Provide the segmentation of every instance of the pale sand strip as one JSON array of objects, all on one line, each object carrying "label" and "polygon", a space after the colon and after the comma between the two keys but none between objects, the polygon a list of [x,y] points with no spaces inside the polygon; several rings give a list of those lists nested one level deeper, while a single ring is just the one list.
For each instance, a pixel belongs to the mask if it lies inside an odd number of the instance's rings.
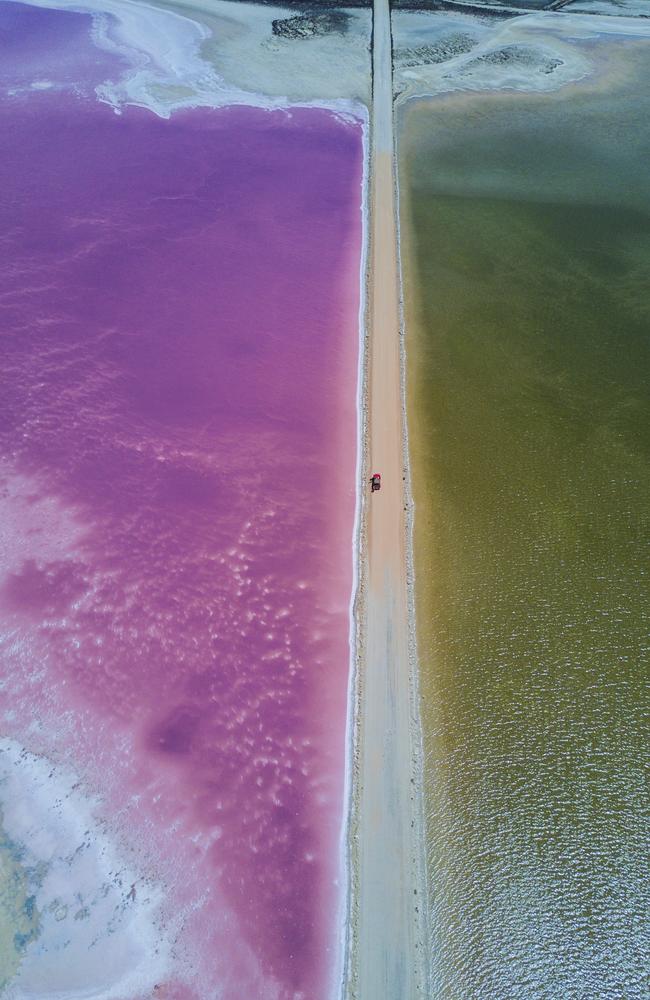
[{"label": "pale sand strip", "polygon": [[368,305],[369,335],[366,378],[367,433],[365,474],[381,472],[383,489],[371,497],[366,491],[362,521],[362,588],[356,614],[361,627],[355,767],[355,797],[351,826],[351,856],[353,875],[347,995],[350,1000],[406,1000],[427,997],[424,935],[423,853],[419,798],[419,730],[413,695],[416,685],[410,639],[407,576],[408,554],[406,509],[409,503],[401,378],[400,297],[394,168],[390,18],[388,0],[374,0],[373,97]]}]

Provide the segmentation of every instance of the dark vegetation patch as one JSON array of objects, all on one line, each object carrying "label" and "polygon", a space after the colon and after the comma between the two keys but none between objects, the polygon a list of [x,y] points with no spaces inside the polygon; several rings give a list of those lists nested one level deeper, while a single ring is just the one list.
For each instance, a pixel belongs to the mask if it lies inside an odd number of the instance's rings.
[{"label": "dark vegetation patch", "polygon": [[542,73],[550,74],[563,62],[560,58],[550,57],[541,55],[537,50],[523,46],[513,45],[497,49],[477,57],[469,64],[468,68],[480,65],[509,66],[507,65],[536,69]]},{"label": "dark vegetation patch", "polygon": [[395,62],[402,67],[411,67],[443,63],[457,56],[471,51],[477,43],[472,36],[461,33],[453,33],[433,44],[427,44],[399,49],[395,53]]},{"label": "dark vegetation patch", "polygon": [[280,37],[295,39],[322,36],[333,33],[344,34],[348,31],[350,16],[346,11],[339,9],[324,9],[322,10],[313,10],[285,19],[277,19],[272,22],[273,34]]}]

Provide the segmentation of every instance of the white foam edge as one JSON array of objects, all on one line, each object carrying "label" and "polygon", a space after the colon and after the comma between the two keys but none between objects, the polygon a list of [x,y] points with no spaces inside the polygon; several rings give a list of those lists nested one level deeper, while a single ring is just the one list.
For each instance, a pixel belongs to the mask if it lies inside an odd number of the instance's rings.
[{"label": "white foam edge", "polygon": [[351,830],[355,812],[355,785],[354,778],[355,740],[358,722],[357,671],[358,640],[361,627],[355,608],[362,582],[361,569],[363,543],[362,518],[364,495],[364,443],[366,434],[367,414],[365,403],[366,329],[368,310],[367,295],[370,229],[369,219],[370,143],[370,114],[363,104],[363,173],[361,185],[361,255],[359,265],[358,359],[357,370],[356,411],[357,416],[355,473],[356,477],[355,510],[352,537],[352,556],[353,576],[349,607],[349,663],[347,697],[343,807],[339,843],[339,868],[343,881],[339,896],[337,921],[338,929],[338,943],[336,967],[332,977],[332,1000],[340,1000],[345,994],[349,973],[351,938],[350,915],[352,911],[353,888],[350,849]]}]

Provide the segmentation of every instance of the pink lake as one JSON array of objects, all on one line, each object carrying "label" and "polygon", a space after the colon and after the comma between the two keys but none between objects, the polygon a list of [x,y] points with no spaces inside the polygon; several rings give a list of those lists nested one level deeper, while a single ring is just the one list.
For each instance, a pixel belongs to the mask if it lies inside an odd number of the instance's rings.
[{"label": "pink lake", "polygon": [[[33,778],[46,760],[53,785],[63,780],[68,819],[75,830],[77,802],[87,803],[68,867],[62,853],[33,890],[34,904],[45,912],[68,893],[77,894],[75,913],[66,901],[62,937],[47,939],[47,920],[21,945],[23,975],[14,996],[41,996],[26,989],[50,966],[61,972],[64,996],[88,995],[66,981],[63,969],[68,961],[100,981],[97,941],[117,932],[124,977],[95,996],[230,1000],[324,999],[338,975],[349,649],[349,607],[353,583],[363,126],[319,108],[272,112],[245,107],[179,112],[166,121],[140,108],[118,114],[98,102],[89,86],[7,95],[0,100],[4,152],[0,160],[2,391],[0,396],[0,516],[1,731]],[[104,53],[93,62],[87,17],[0,4],[0,26],[32,42],[31,58],[75,46],[86,81],[102,78]],[[109,919],[98,910],[99,830],[125,871],[106,864],[116,915]],[[48,816],[48,778],[39,778],[35,795]],[[87,948],[80,937],[82,922],[96,920]],[[146,955],[139,952],[140,926],[148,928]],[[78,857],[94,858],[78,877]]]}]

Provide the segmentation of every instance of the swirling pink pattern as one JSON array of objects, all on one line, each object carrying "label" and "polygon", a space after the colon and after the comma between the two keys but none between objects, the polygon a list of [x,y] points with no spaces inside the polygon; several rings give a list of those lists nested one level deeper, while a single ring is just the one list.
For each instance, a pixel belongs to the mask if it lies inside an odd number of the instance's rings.
[{"label": "swirling pink pattern", "polygon": [[[22,94],[0,101],[0,126],[6,140],[0,164],[0,205],[2,213],[0,456],[5,509],[14,541],[0,567],[0,629],[13,638],[3,649],[2,729],[36,752],[70,764],[101,797],[104,820],[165,888],[162,921],[176,919],[174,973],[154,995],[189,998],[325,998],[336,966],[339,842],[342,821],[354,505],[362,152],[361,126],[316,109],[270,112],[245,108],[182,112],[165,121],[136,108],[119,115],[87,95],[62,90]],[[31,11],[47,31],[57,13]],[[75,34],[87,19],[67,14]]]}]

